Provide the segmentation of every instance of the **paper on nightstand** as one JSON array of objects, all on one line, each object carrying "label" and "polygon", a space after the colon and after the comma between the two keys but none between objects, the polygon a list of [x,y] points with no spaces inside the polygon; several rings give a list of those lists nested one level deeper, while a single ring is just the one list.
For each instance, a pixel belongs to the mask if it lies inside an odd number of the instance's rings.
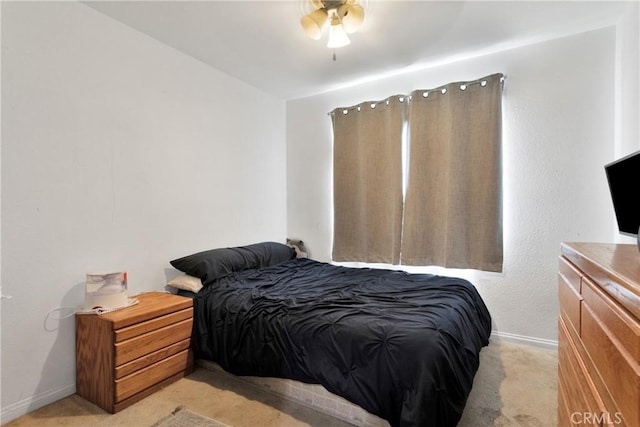
[{"label": "paper on nightstand", "polygon": [[100,310],[109,311],[128,306],[129,302],[127,287],[127,272],[115,272],[113,273],[90,273],[86,275],[86,286],[84,310]]}]

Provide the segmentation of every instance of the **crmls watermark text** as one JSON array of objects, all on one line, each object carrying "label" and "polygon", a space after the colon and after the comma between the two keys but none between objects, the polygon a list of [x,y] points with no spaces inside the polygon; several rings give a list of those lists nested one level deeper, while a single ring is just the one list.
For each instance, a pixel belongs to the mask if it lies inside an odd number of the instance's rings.
[{"label": "crmls watermark text", "polygon": [[573,412],[571,415],[570,420],[572,424],[583,425],[591,425],[614,424],[621,424],[623,420],[620,412],[611,413],[607,412]]}]

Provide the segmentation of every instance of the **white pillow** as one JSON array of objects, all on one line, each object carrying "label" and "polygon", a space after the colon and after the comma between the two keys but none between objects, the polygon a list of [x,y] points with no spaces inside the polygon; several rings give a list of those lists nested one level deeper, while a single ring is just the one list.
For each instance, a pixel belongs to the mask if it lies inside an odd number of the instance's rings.
[{"label": "white pillow", "polygon": [[167,284],[169,286],[178,289],[190,291],[196,293],[200,290],[203,286],[200,279],[196,277],[185,274],[182,274],[170,280]]}]

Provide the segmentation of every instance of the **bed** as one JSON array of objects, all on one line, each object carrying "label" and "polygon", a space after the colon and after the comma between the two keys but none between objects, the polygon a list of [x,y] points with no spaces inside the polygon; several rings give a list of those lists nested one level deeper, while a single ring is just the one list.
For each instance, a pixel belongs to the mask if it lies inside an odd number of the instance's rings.
[{"label": "bed", "polygon": [[276,242],[264,242],[240,247],[213,249],[173,260],[171,264],[187,276],[199,278],[202,286],[194,295],[193,345],[195,357],[215,362],[234,375],[285,378],[323,386],[329,391],[388,421],[391,426],[455,426],[459,421],[479,365],[479,353],[488,343],[491,327],[490,314],[474,286],[464,279],[383,269],[343,267],[296,256],[292,248]]}]

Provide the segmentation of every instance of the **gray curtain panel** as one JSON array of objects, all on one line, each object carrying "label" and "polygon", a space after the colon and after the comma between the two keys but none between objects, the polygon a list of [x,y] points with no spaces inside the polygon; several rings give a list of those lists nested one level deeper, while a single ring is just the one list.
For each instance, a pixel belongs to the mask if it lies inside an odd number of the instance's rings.
[{"label": "gray curtain panel", "polygon": [[399,264],[403,205],[402,182],[402,137],[407,101],[406,96],[395,96],[381,102],[368,102],[346,109],[338,108],[331,112],[334,134],[334,227],[333,260]]},{"label": "gray curtain panel", "polygon": [[453,268],[466,268],[490,271],[501,271],[503,259],[501,143],[501,114],[502,74],[496,74],[471,82],[452,83],[435,90],[419,90],[412,92],[408,115],[409,129],[409,179],[405,203],[401,255],[401,263],[407,265],[435,265]]}]

